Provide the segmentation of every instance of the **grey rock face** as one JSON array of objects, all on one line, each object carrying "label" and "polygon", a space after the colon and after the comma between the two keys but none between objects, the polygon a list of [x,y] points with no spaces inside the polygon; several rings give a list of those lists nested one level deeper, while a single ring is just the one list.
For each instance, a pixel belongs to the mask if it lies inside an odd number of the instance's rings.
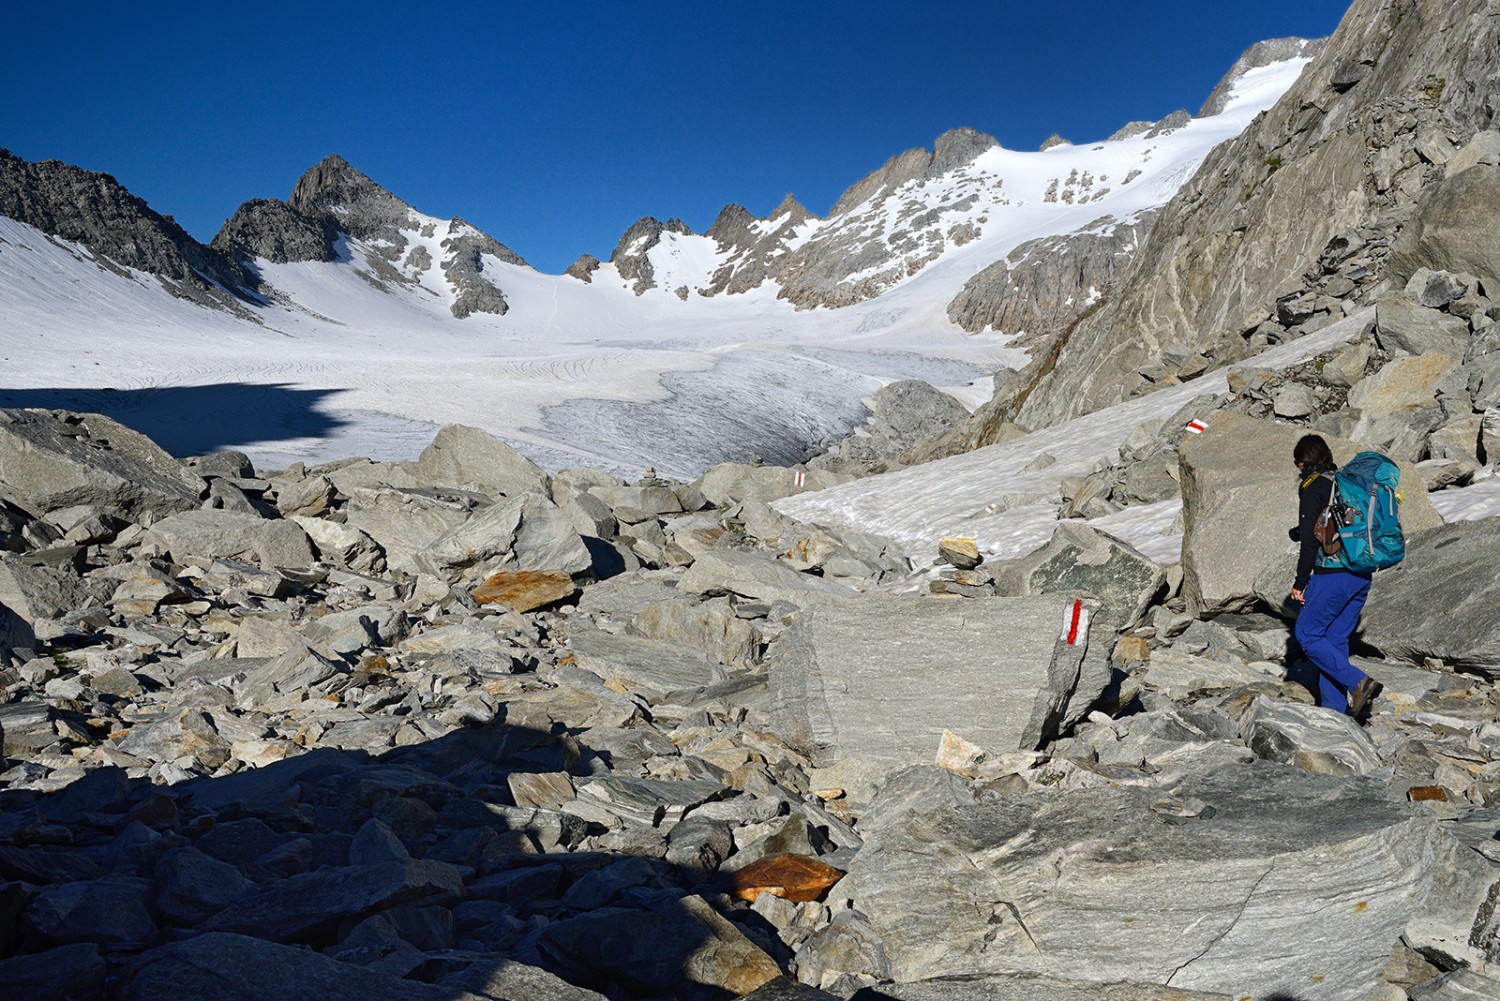
[{"label": "grey rock face", "polygon": [[975,274],[948,306],[948,317],[971,334],[987,329],[1025,335],[1018,343],[1036,350],[1073,323],[1084,311],[1110,291],[1132,253],[1139,248],[1156,214],[1149,211],[1125,223],[1106,217],[1073,234],[1041,238],[1021,244],[1006,257]]},{"label": "grey rock face", "polygon": [[1028,595],[1063,592],[1085,592],[1099,599],[1112,620],[1127,625],[1134,624],[1152,605],[1166,583],[1165,571],[1127,545],[1083,525],[1064,523],[1059,526],[1049,543],[1031,555],[996,568],[996,589],[999,594]]},{"label": "grey rock face", "polygon": [[255,285],[254,277],[237,263],[196,242],[169,217],[163,217],[117,183],[113,177],[53,161],[29,163],[0,148],[0,213],[51,235],[82,245],[106,267],[139,269],[157,276],[170,294],[204,305],[245,313],[235,298],[236,291]]},{"label": "grey rock face", "polygon": [[329,262],[337,259],[333,244],[334,234],[324,219],[309,217],[287,203],[278,200],[254,199],[241,205],[213,239],[211,248],[229,257],[240,260],[265,259],[275,263],[310,261]]},{"label": "grey rock face", "polygon": [[670,219],[664,223],[651,217],[643,217],[635,222],[621,237],[609,260],[615,266],[622,279],[633,283],[633,289],[637,296],[656,286],[654,267],[649,258],[649,251],[660,243],[664,232],[685,235],[693,235],[691,229],[679,219]]},{"label": "grey rock face", "polygon": [[1421,267],[1474,274],[1489,288],[1500,289],[1500,238],[1492,224],[1500,207],[1500,166],[1477,165],[1436,183],[1423,193],[1415,214],[1392,248],[1391,273],[1394,280],[1403,281]]},{"label": "grey rock face", "polygon": [[[1336,301],[1357,302],[1384,276],[1390,240],[1443,169],[1420,153],[1436,132],[1459,141],[1492,125],[1493,109],[1479,96],[1500,83],[1500,64],[1490,56],[1500,44],[1500,31],[1482,0],[1448,3],[1426,0],[1399,12],[1374,0],[1359,0],[1280,102],[1237,137],[1214,150],[1192,180],[1163,208],[1151,233],[1117,285],[1119,292],[1078,326],[1047,373],[1034,373],[1035,384],[1013,417],[1024,426],[1038,428],[1150,389],[1149,373],[1170,344],[1180,343],[1204,357],[1235,358],[1260,337],[1296,335],[1306,323],[1327,322],[1279,315],[1278,301],[1323,296]],[[1368,75],[1351,87],[1339,72],[1350,63],[1369,66]],[[1448,32],[1466,33],[1478,47],[1450,46]],[[1309,216],[1310,204],[1339,204],[1338,212]],[[1440,85],[1438,81],[1464,81],[1463,86]]]},{"label": "grey rock face", "polygon": [[[867,842],[838,889],[868,916],[887,947],[896,981],[916,981],[939,975],[1026,971],[1058,977],[1086,968],[1094,978],[1136,980],[1188,989],[1357,1001],[1373,989],[1394,937],[1419,907],[1429,879],[1421,860],[1435,835],[1433,821],[1387,800],[1376,782],[1329,779],[1261,762],[1188,777],[1166,789],[1107,785],[1046,796],[1029,793],[899,815],[867,835]],[[1191,800],[1213,808],[1173,823],[1172,803]],[[1276,964],[1256,957],[1277,954]]]},{"label": "grey rock face", "polygon": [[[1378,576],[1378,600],[1370,603],[1362,619],[1360,637],[1387,655],[1417,661],[1428,656],[1494,677],[1500,677],[1500,620],[1491,612],[1497,600],[1495,577],[1487,569],[1500,554],[1500,519],[1491,518],[1473,522],[1460,522],[1409,535],[1407,557],[1401,565]],[[1432,608],[1444,609],[1441,615],[1430,614]]]},{"label": "grey rock face", "polygon": [[225,511],[197,510],[173,515],[155,524],[151,531],[152,541],[181,561],[193,557],[253,560],[266,570],[284,567],[310,567],[316,560],[305,532],[293,522],[281,520],[266,520],[253,515]]},{"label": "grey rock face", "polygon": [[1468,321],[1422,305],[1404,292],[1385,295],[1378,299],[1376,333],[1380,346],[1388,351],[1417,355],[1433,352],[1449,354],[1456,359],[1463,358],[1468,345],[1470,332]]},{"label": "grey rock face", "polygon": [[196,507],[204,483],[146,437],[100,415],[80,415],[64,411],[0,410],[0,487],[8,500],[38,514],[81,506],[128,518],[163,515]]},{"label": "grey rock face", "polygon": [[951,396],[920,380],[901,380],[881,387],[873,397],[871,416],[867,424],[809,463],[812,467],[860,473],[879,472],[899,465],[903,454],[928,436],[944,433],[960,427],[968,417],[968,410]]},{"label": "grey rock face", "polygon": [[[1288,541],[1287,532],[1297,518],[1297,482],[1290,458],[1293,448],[1306,429],[1259,420],[1232,413],[1216,414],[1205,432],[1185,439],[1180,452],[1185,531],[1183,543],[1183,593],[1190,607],[1201,615],[1250,610],[1258,600],[1274,608],[1281,608],[1294,576],[1297,545]],[[1413,465],[1402,462],[1403,499],[1401,514],[1403,527],[1410,535],[1442,523]],[[1345,461],[1364,446],[1325,434],[1336,460]]]},{"label": "grey rock face", "polygon": [[[956,601],[867,596],[856,601],[821,601],[802,612],[797,621],[777,642],[770,669],[777,732],[823,767],[835,765],[883,770],[933,761],[945,729],[996,752],[1035,748],[1080,717],[1109,681],[1104,637],[1109,631],[1091,602],[1083,606],[1079,625],[1070,629],[1075,600],[1067,596]],[[902,635],[894,636],[879,628],[879,622],[902,621]],[[958,676],[946,673],[939,665],[956,661],[970,666]]]}]

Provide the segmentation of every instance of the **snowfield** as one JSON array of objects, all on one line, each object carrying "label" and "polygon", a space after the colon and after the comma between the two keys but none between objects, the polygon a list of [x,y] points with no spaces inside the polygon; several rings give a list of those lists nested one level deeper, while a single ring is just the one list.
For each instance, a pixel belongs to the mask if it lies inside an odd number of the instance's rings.
[{"label": "snowfield", "polygon": [[852,226],[873,238],[898,232],[918,209],[938,213],[932,233],[967,224],[978,235],[960,247],[948,239],[937,257],[872,300],[837,310],[794,310],[770,283],[742,295],[699,296],[725,257],[708,238],[668,233],[649,253],[658,286],[637,297],[611,264],[600,267],[590,284],[483,257],[481,272],[504,292],[508,313],[453,319],[454,293],[439,268],[451,223],[413,211],[403,233],[409,245],[396,264],[411,281],[373,288],[367,246],[343,241],[339,262],[255,265],[277,294],[248,321],[172,298],[147,274],[122,275],[92,262],[86,250],[0,217],[0,354],[7,372],[0,405],[98,409],[151,434],[177,455],[239,448],[265,469],[359,455],[380,459],[412,458],[444,423],[466,423],[499,435],[550,469],[585,464],[632,476],[648,465],[676,477],[692,477],[719,460],[793,462],[848,433],[866,418],[864,402],[883,384],[904,378],[929,380],[972,407],[988,397],[992,372],[1027,360],[1007,343],[1014,332],[967,335],[947,320],[946,306],[968,278],[1024,241],[1130,217],[1167,199],[1216,144],[1234,135],[1289,87],[1307,60],[1297,59],[1253,71],[1241,79],[1226,111],[1159,135],[1025,153],[994,147],[955,171],[880,193],[835,219],[800,225],[796,242],[822,238],[831,227]]}]

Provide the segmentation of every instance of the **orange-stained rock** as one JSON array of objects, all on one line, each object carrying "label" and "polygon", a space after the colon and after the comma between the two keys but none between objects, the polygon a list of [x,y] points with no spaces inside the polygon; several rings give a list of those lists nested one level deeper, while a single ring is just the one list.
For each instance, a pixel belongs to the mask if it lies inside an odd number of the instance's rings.
[{"label": "orange-stained rock", "polygon": [[732,880],[734,896],[753,902],[761,893],[769,893],[793,902],[803,902],[816,900],[841,879],[845,872],[810,857],[790,854],[783,854],[759,860],[733,873]]},{"label": "orange-stained rock", "polygon": [[575,593],[576,587],[569,574],[559,571],[501,571],[491,575],[471,591],[471,595],[478,604],[494,603],[503,604],[518,612],[527,612],[559,601]]},{"label": "orange-stained rock", "polygon": [[1426,786],[1414,786],[1408,789],[1408,799],[1413,802],[1424,802],[1429,801],[1446,802],[1450,799],[1447,792],[1442,786],[1428,785]]}]

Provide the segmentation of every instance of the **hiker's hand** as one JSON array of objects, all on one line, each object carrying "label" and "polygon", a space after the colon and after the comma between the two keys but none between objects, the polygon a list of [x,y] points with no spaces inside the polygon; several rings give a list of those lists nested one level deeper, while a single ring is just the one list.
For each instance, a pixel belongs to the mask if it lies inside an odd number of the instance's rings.
[{"label": "hiker's hand", "polygon": [[1305,603],[1304,590],[1294,588],[1290,590],[1290,596],[1292,600],[1300,604]]}]

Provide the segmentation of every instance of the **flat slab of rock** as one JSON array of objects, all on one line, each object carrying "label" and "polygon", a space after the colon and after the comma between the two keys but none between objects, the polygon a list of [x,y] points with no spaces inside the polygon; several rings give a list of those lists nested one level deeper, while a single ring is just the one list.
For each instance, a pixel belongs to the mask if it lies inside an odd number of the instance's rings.
[{"label": "flat slab of rock", "polygon": [[477,604],[502,604],[518,612],[532,611],[571,596],[577,590],[571,576],[560,571],[500,571],[491,575],[470,592]]},{"label": "flat slab of rock", "polygon": [[881,769],[933,762],[946,729],[992,752],[1035,748],[1085,713],[1109,681],[1107,654],[1113,630],[1093,613],[1098,605],[1066,595],[958,600],[868,594],[852,601],[823,600],[803,611],[777,642],[769,659],[774,721],[778,734],[826,768],[840,762]]},{"label": "flat slab of rock", "polygon": [[639,636],[613,634],[596,629],[575,629],[571,637],[571,646],[578,666],[597,675],[612,688],[641,695],[649,701],[655,701],[668,692],[705,687],[725,679],[725,672],[716,661],[711,660],[698,650],[682,645],[662,642]]},{"label": "flat slab of rock", "polygon": [[[1169,789],[1115,785],[1071,790],[1045,789],[970,803],[955,794],[952,805],[868,813],[865,845],[837,890],[867,916],[886,949],[895,981],[916,981],[957,974],[1030,972],[1046,976],[1135,981],[1254,997],[1286,996],[1318,1001],[1364,1001],[1375,987],[1394,942],[1427,895],[1435,821],[1389,799],[1379,780],[1331,779],[1263,761],[1179,778]],[[1171,809],[1173,800],[1196,809]]]},{"label": "flat slab of rock", "polygon": [[853,587],[801,572],[765,553],[722,549],[715,549],[701,555],[678,581],[678,592],[704,595],[732,593],[744,597],[802,605],[821,597],[848,597],[858,593]]}]

